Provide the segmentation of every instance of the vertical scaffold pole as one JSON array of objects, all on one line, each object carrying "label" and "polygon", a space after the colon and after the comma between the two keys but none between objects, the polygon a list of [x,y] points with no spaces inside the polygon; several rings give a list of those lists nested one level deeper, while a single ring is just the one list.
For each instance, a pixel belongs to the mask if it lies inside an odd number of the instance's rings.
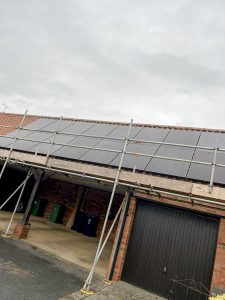
[{"label": "vertical scaffold pole", "polygon": [[18,131],[12,144],[10,148],[9,153],[5,161],[0,173],[0,181],[2,177],[8,162],[9,162],[14,146],[19,136],[21,128],[22,128],[25,118],[27,114],[28,110],[26,110],[21,121],[19,126]]},{"label": "vertical scaffold pole", "polygon": [[120,162],[118,167],[117,172],[112,191],[108,207],[103,226],[98,245],[93,265],[87,279],[84,284],[82,291],[89,291],[93,276],[96,264],[97,264],[98,259],[98,255],[101,248],[104,235],[108,219],[115,193],[118,183],[121,170],[124,157],[129,138],[129,137],[133,122],[133,120],[131,120],[128,130],[121,156]]},{"label": "vertical scaffold pole", "polygon": [[52,140],[48,151],[46,157],[46,166],[47,164],[49,159],[50,153],[51,155],[52,148],[54,145],[56,138],[59,133],[60,127],[63,117],[61,116],[59,120],[57,128],[55,132]]},{"label": "vertical scaffold pole", "polygon": [[215,148],[214,150],[214,154],[212,166],[210,181],[209,188],[209,193],[212,193],[213,186],[214,180],[215,168],[217,156],[218,148]]},{"label": "vertical scaffold pole", "polygon": [[[122,210],[125,205],[125,200],[123,200],[118,210],[116,215],[110,228],[104,241],[98,254],[97,260],[99,259],[109,238],[112,231],[116,223],[116,222],[118,219]],[[90,276],[90,272],[88,278],[87,280],[89,280]]]},{"label": "vertical scaffold pole", "polygon": [[13,220],[14,216],[16,212],[22,196],[27,183],[27,182],[32,175],[32,173],[30,169],[27,175],[23,185],[19,196],[13,212],[9,223],[5,233],[5,236],[7,236],[11,226],[11,224]]}]

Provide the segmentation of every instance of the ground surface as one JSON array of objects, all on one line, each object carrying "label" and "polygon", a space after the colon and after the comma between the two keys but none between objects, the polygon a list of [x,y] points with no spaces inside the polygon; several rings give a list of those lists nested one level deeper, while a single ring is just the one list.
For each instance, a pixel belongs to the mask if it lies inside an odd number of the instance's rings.
[{"label": "ground surface", "polygon": [[[31,228],[27,238],[25,241],[34,246],[43,249],[56,256],[66,260],[90,271],[94,258],[98,243],[98,239],[93,237],[89,237],[71,230],[66,229],[64,225],[52,223],[45,218],[32,216],[30,217]],[[112,242],[109,241],[106,246],[102,254],[96,267],[96,272],[103,277],[105,276],[112,248]],[[12,213],[8,212],[0,211],[0,231],[4,232],[8,225]],[[10,230],[11,232],[18,221],[22,218],[22,214],[16,214]]]},{"label": "ground surface", "polygon": [[86,271],[69,263],[58,259],[21,241],[14,240],[0,237],[0,300],[56,300],[81,288],[87,275]]},{"label": "ground surface", "polygon": [[149,293],[148,292],[133,286],[124,282],[119,282],[111,284],[113,285],[108,286],[103,283],[98,282],[96,286],[92,287],[96,290],[96,294],[89,296],[81,295],[80,292],[75,292],[71,294],[60,299],[61,300],[79,300],[83,299],[90,300],[165,300],[165,299]]}]

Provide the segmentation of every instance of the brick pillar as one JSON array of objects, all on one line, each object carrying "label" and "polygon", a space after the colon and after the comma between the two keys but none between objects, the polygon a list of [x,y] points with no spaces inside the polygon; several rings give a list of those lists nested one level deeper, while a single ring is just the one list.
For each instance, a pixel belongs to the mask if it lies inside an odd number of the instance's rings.
[{"label": "brick pillar", "polygon": [[221,219],[219,231],[218,241],[215,260],[213,276],[212,283],[211,287],[212,291],[219,292],[225,292],[225,219]]},{"label": "brick pillar", "polygon": [[13,232],[14,237],[18,239],[26,239],[31,226],[30,222],[29,224],[29,219],[31,214],[31,210],[34,199],[41,180],[43,175],[43,172],[39,173],[37,172],[34,174],[35,178],[35,183],[28,202],[25,212],[23,215],[22,220],[16,224],[16,225]]},{"label": "brick pillar", "polygon": [[17,239],[26,239],[29,231],[30,229],[31,224],[27,224],[17,223],[15,227],[13,232],[13,236]]},{"label": "brick pillar", "polygon": [[[136,199],[135,197],[131,197],[127,216],[121,241],[119,248],[118,254],[115,265],[114,272],[113,271],[112,281],[120,281],[123,268],[123,267],[125,260],[127,249],[128,244],[132,227],[133,223],[133,221],[136,209]],[[114,243],[109,263],[108,272],[111,269],[113,253],[114,253],[116,246],[115,241]],[[116,238],[118,234],[118,230],[122,221],[122,217],[123,213],[122,211],[121,214],[119,222],[117,231],[116,236]]]}]

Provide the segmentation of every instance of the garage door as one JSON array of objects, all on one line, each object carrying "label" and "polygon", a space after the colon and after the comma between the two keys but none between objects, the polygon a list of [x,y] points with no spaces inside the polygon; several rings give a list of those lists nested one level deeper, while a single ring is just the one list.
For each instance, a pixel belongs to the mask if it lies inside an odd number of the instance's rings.
[{"label": "garage door", "polygon": [[[140,287],[167,298],[169,294],[172,299],[205,299],[207,298],[194,290],[199,289],[202,284],[209,289],[211,280],[216,248],[218,227],[219,220],[186,211],[139,200],[133,226],[122,276],[123,280]],[[182,280],[182,284],[174,284],[173,279]],[[187,289],[186,285],[192,285],[192,289]],[[193,281],[200,283],[194,286]]]}]

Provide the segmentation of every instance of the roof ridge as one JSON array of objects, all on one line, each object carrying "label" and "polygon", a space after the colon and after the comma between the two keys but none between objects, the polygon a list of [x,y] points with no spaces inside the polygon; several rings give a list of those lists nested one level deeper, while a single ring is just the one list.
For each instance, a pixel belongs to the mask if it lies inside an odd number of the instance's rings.
[{"label": "roof ridge", "polygon": [[[149,123],[133,123],[133,126],[139,126],[151,128],[164,128],[180,130],[200,131],[207,132],[221,133],[225,133],[225,129],[208,128],[200,127],[179,126],[171,125],[147,124]],[[72,121],[93,122],[101,124],[106,124],[125,125],[129,125],[129,122],[111,121],[104,120],[86,119],[78,118],[66,117],[62,117],[62,119],[65,120]],[[61,118],[60,116],[38,115],[29,114],[26,116],[32,117],[49,119],[53,119],[58,120]],[[0,112],[0,116],[3,115],[23,116],[23,114],[19,113]]]}]

